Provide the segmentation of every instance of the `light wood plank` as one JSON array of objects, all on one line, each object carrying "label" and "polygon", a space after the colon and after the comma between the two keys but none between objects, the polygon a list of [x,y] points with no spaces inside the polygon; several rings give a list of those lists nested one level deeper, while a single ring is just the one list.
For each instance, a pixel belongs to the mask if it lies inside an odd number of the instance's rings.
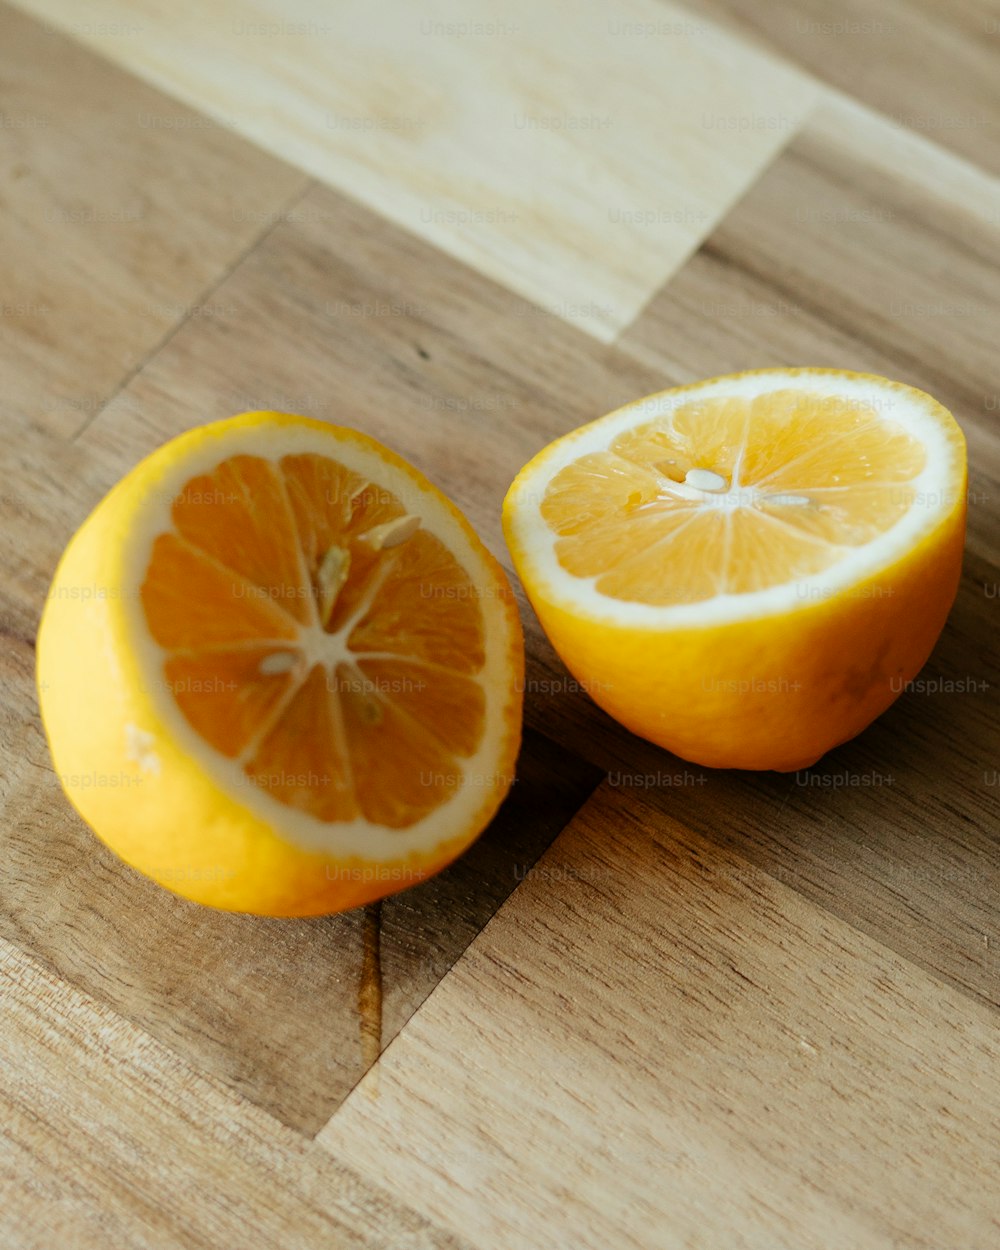
[{"label": "light wood plank", "polygon": [[137,1250],[182,1246],[196,1250],[245,1250],[247,1245],[295,1250],[329,1247],[396,1247],[419,1250],[460,1245],[319,1148],[183,1064],[171,1052],[100,1005],[48,974],[8,943],[0,940],[0,975],[4,1061],[0,1068],[0,1237],[11,1250],[51,1250],[55,1248]]},{"label": "light wood plank", "polygon": [[[604,341],[616,335],[792,135],[818,95],[809,79],[684,11],[649,0],[621,0],[608,15],[579,0],[563,3],[514,0],[500,11],[483,0],[433,0],[416,11],[404,0],[381,0],[376,17],[366,0],[348,0],[332,8],[315,0],[260,2],[250,10],[232,0],[207,8],[195,0],[164,5],[154,0],[20,0],[26,8],[191,105],[349,194]],[[629,30],[655,23],[674,32],[661,41],[631,37]]]},{"label": "light wood plank", "polygon": [[741,860],[608,786],[590,802],[317,1139],[354,1159],[373,1179],[392,1180],[406,1200],[483,1244],[635,1248],[736,1245],[771,1250],[987,1247],[1000,1235],[1000,1203],[994,1183],[1000,1110],[995,1014],[949,990]]},{"label": "light wood plank", "polygon": [[757,46],[780,54],[842,91],[994,174],[1000,173],[1000,127],[998,123],[996,80],[1000,55],[1000,7],[995,0],[881,0],[877,6],[861,0],[841,0],[835,7],[821,0],[779,0],[762,5],[749,0],[704,0],[692,9],[726,24],[734,33]]},{"label": "light wood plank", "polygon": [[3,188],[0,241],[4,280],[0,306],[0,365],[4,380],[1,412],[11,426],[33,424],[59,434],[72,434],[90,420],[125,378],[184,317],[225,317],[225,309],[210,298],[210,288],[308,184],[307,177],[118,69],[74,42],[0,3],[0,55],[3,89],[0,101],[0,178]]},{"label": "light wood plank", "polygon": [[668,375],[610,347],[597,346],[588,334],[447,256],[421,238],[378,217],[362,205],[325,188],[315,188],[301,201],[296,217],[279,225],[216,292],[232,311],[226,321],[190,321],[81,437],[79,444],[113,468],[129,465],[174,433],[245,408],[271,406],[357,426],[394,447],[435,480],[474,520],[477,530],[502,560],[505,556],[498,514],[503,492],[525,460],[551,438],[646,389],[664,386]]}]

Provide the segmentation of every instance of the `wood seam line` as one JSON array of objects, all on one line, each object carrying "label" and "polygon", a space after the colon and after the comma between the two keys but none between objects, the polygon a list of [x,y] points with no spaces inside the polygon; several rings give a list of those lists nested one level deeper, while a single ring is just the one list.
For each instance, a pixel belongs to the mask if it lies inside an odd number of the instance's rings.
[{"label": "wood seam line", "polygon": [[[338,1105],[331,1114],[330,1120],[345,1102],[357,1092],[358,1088],[379,1065],[412,1020],[423,1010],[470,948],[494,921],[498,915],[521,887],[524,882],[518,882],[510,893],[489,916],[461,951],[451,960],[429,992],[403,1024],[398,1033],[383,1047],[379,1037],[380,1047],[378,1055],[358,1076],[345,1092]],[[545,856],[561,835],[572,824],[583,809],[605,785],[607,778],[607,771],[593,765],[569,746],[548,735],[536,730],[539,737],[544,738],[556,748],[567,752],[599,773],[593,785],[584,795],[556,836],[532,863],[532,867]],[[301,1135],[313,1141],[329,1122],[329,1118],[312,1133]]]},{"label": "wood seam line", "polygon": [[[652,305],[667,289],[674,280],[696,255],[705,249],[711,239],[724,225],[729,216],[772,169],[776,163],[785,156],[789,148],[808,128],[813,119],[829,102],[825,96],[826,89],[822,83],[817,83],[822,90],[815,103],[803,117],[799,125],[791,132],[765,165],[761,167],[752,181],[747,182],[735,199],[719,213],[712,224],[679,260],[663,283],[653,291],[635,316],[608,345],[645,364],[650,364],[651,360],[639,356],[628,343],[623,341],[639,323]],[[653,362],[662,370],[664,362]]]},{"label": "wood seam line", "polygon": [[[637,807],[647,821],[675,823],[690,838],[706,843],[727,860],[735,860],[748,874],[757,874],[782,896],[794,900],[830,922],[856,933],[889,962],[895,960],[929,982],[961,994],[963,999],[992,1018],[1000,1014],[1000,1008],[956,982],[886,944],[883,939],[852,920],[833,911],[822,902],[805,895],[781,876],[755,863],[735,850],[717,843],[709,836],[666,814],[639,795],[634,795],[627,809],[633,813]],[[494,924],[498,924],[524,883],[520,883],[494,913],[423,1002],[413,1013],[382,1053],[379,1059],[346,1094],[324,1125],[313,1135],[313,1139],[322,1135],[350,1103],[365,1095],[366,1082],[378,1079],[378,1072],[383,1062],[446,983],[453,969],[465,960]],[[611,792],[606,777],[594,789],[538,860],[542,862],[589,805],[600,805]]]},{"label": "wood seam line", "polygon": [[[745,274],[766,285],[801,311],[851,339],[859,339],[857,324],[851,317],[839,314],[833,304],[825,304],[808,297],[808,287],[791,287],[775,269],[764,270],[745,259],[738,260],[722,246],[715,244],[709,238],[701,249],[705,256],[715,260],[732,270]],[[928,372],[942,390],[954,387],[966,402],[973,406],[980,400],[978,390],[966,390],[960,377],[944,371],[939,365],[933,364],[925,356],[906,349],[901,344],[893,342],[891,348],[894,359],[903,365],[920,368]],[[631,346],[625,343],[623,350],[631,353]]]},{"label": "wood seam line", "polygon": [[[206,105],[167,86],[134,63],[116,56],[74,33],[70,27],[48,21],[37,14],[30,4],[23,8],[14,1],[17,12],[69,40],[89,54],[130,75],[139,82],[202,116],[212,119],[216,116]],[[571,316],[548,308],[523,292],[514,282],[492,270],[481,268],[480,264],[434,242],[429,235],[391,216],[386,219],[396,228],[403,231],[523,300],[528,304],[580,330],[601,349],[613,345],[621,333],[627,332],[628,326],[605,338],[588,324],[582,324]],[[736,189],[735,200],[712,205],[704,228],[670,267],[660,286],[647,297],[646,304],[671,279],[742,196],[756,180],[757,171],[750,169],[744,174],[748,181]],[[800,86],[816,98],[803,106],[808,115],[828,89],[822,81],[772,50],[762,48],[754,54],[798,79]],[[314,175],[259,138],[240,136],[247,143],[313,181],[317,185],[345,197],[355,198],[350,185],[342,180],[333,181],[320,175]],[[707,23],[731,42],[735,38],[725,24],[713,19]],[[355,201],[378,216],[379,208],[363,197]],[[72,437],[74,441],[93,420],[96,411]],[[150,358],[171,338],[169,334],[151,350]],[[126,384],[142,366],[141,363],[125,380]],[[116,390],[103,407],[118,395]]]},{"label": "wood seam line", "polygon": [[[274,1136],[279,1145],[282,1138],[293,1141],[300,1147],[311,1147],[314,1135],[292,1127],[276,1117],[251,1099],[235,1091],[217,1077],[193,1065],[171,1046],[147,1031],[128,1016],[91,995],[7,938],[0,938],[0,979],[9,973],[16,981],[16,989],[11,991],[21,1010],[37,1016],[32,1002],[39,989],[47,988],[58,997],[54,1010],[61,1017],[69,1017],[68,1007],[77,1007],[107,1023],[124,1025],[132,1034],[132,1042],[148,1054],[157,1055],[166,1061],[166,1071],[162,1063],[157,1066],[164,1085],[182,1076],[194,1084],[204,1086],[211,1096],[226,1103],[231,1114],[241,1115],[256,1121],[262,1136]],[[393,1202],[399,1201],[353,1168],[348,1161],[334,1154],[335,1160]],[[25,990],[24,981],[30,982]]]},{"label": "wood seam line", "polygon": [[[802,312],[852,339],[859,338],[856,323],[848,316],[838,316],[835,306],[811,299],[802,286],[793,287],[783,280],[779,271],[772,268],[761,268],[745,256],[738,257],[723,244],[714,241],[714,232],[699,245],[698,252],[730,269],[753,278],[790,302]],[[925,356],[917,355],[894,343],[892,347],[894,355],[901,363],[929,370],[933,378],[942,388],[955,387],[966,401],[975,406],[979,401],[978,391],[966,391],[959,376],[943,372],[940,366],[930,364]],[[664,362],[642,342],[623,342],[620,337],[613,346],[637,362],[650,367],[664,368]],[[672,281],[672,277],[653,296],[640,315],[622,334],[627,335],[633,330],[652,303],[666,292]],[[949,240],[974,259],[979,259],[975,252],[949,236]],[[778,156],[787,154],[784,149]],[[800,160],[797,156],[788,159]]]},{"label": "wood seam line", "polygon": [[[276,212],[267,214],[269,218],[254,237],[187,305],[192,310],[207,303],[219,289],[287,217],[301,201],[320,184],[303,171],[298,171],[305,182]],[[194,317],[193,310],[182,314],[122,378],[109,395],[87,415],[83,423],[70,437],[69,442],[76,442],[90,426],[131,384],[135,379]]]},{"label": "wood seam line", "polygon": [[699,831],[674,816],[668,816],[663,810],[637,794],[631,800],[649,819],[674,823],[690,837],[707,843],[721,854],[737,860],[741,867],[766,879],[782,892],[795,898],[837,924],[843,925],[859,935],[887,958],[895,958],[936,985],[961,994],[964,999],[992,1017],[1000,1015],[1000,1003],[993,1003],[961,983],[887,944],[884,938],[855,919],[840,915],[825,903],[804,893],[778,872],[773,872],[743,855],[736,849],[717,842],[708,834]]},{"label": "wood seam line", "polygon": [[[853,114],[860,124],[876,124],[890,132],[897,132],[904,142],[928,150],[928,154],[941,163],[952,166],[957,173],[972,177],[989,185],[992,193],[1000,192],[1000,175],[973,163],[969,158],[956,151],[937,142],[926,133],[902,124],[892,116],[861,101],[838,88],[823,84],[827,96],[826,105]],[[840,136],[840,132],[829,136],[832,142],[837,143]],[[938,183],[931,183],[932,190]]]},{"label": "wood seam line", "polygon": [[[888,115],[863,103],[820,79],[781,52],[763,43],[761,47],[770,55],[813,81],[819,91],[816,103],[772,158],[717,220],[714,226],[690,249],[659,288],[653,293],[630,323],[624,327],[610,343],[641,363],[663,365],[637,347],[622,341],[633,331],[652,305],[665,291],[684,266],[699,252],[704,250],[710,255],[722,256],[718,251],[712,252],[710,239],[724,224],[726,218],[768,173],[779,159],[785,156],[791,144],[801,136],[826,107],[837,106],[854,110],[865,120],[881,123],[890,131],[895,129],[907,140],[926,146],[936,158],[946,162],[952,162],[969,174],[1000,187],[1000,178],[940,144],[920,131],[901,125]],[[693,11],[685,9],[694,21]],[[744,272],[757,272],[744,266]],[[879,171],[883,167],[876,165],[871,166]],[[831,322],[837,328],[844,328]]]},{"label": "wood seam line", "polygon": [[[731,22],[724,18],[712,17],[708,23],[731,37],[745,39],[761,53],[812,82],[819,92],[817,107],[831,103],[849,108],[866,115],[869,120],[877,120],[887,127],[897,129],[908,138],[924,144],[933,149],[936,156],[963,166],[967,170],[1000,186],[1000,176],[972,163],[968,157],[939,143],[924,132],[898,121],[890,115],[866,103],[820,77],[774,45],[766,33],[739,20]],[[671,0],[672,7],[685,14],[688,20],[703,22],[707,19],[683,0]]]},{"label": "wood seam line", "polygon": [[[148,1103],[153,1120],[160,1115],[182,1118],[185,1110],[177,1091],[204,1091],[198,1098],[203,1126],[188,1125],[194,1141],[208,1140],[205,1134],[219,1133],[209,1141],[214,1150],[226,1152],[263,1167],[274,1152],[291,1151],[308,1167],[332,1165],[347,1186],[345,1194],[336,1189],[330,1210],[315,1208],[334,1225],[339,1221],[345,1228],[358,1203],[356,1192],[398,1217],[410,1217],[437,1245],[462,1250],[469,1245],[461,1237],[395,1194],[392,1189],[359,1169],[344,1155],[313,1141],[313,1136],[296,1130],[177,1054],[172,1048],[106,1004],[77,987],[10,940],[0,936],[0,981],[11,979],[11,1011],[30,1023],[31,1040],[44,1046],[44,1034],[54,1029],[68,1045],[73,1017],[81,1014],[97,1027],[82,1044],[96,1063],[103,1027],[126,1029],[130,1052],[138,1052],[138,1062],[115,1055],[139,1111]],[[66,1075],[46,1059],[43,1063],[44,1080],[54,1087]],[[0,1100],[18,1106],[17,1092],[4,1092]],[[20,1069],[14,1060],[6,1065],[15,1083]],[[237,1142],[245,1139],[249,1130],[252,1146],[243,1152]],[[154,1075],[151,1086],[142,1087],[146,1068]],[[99,1160],[91,1172],[100,1176]]]},{"label": "wood seam line", "polygon": [[[787,297],[798,308],[851,338],[857,338],[857,329],[851,319],[838,317],[832,307],[807,298],[800,287],[793,288],[781,280],[780,274],[774,269],[762,270],[744,256],[738,259],[722,245],[712,240],[725,225],[724,217],[692,252],[685,264],[698,253],[719,261],[731,268],[759,280],[773,290]],[[643,351],[644,344],[624,341],[635,329],[654,303],[665,293],[683,266],[679,266],[670,277],[650,298],[637,317],[625,328],[612,345],[641,364],[663,368],[664,364],[651,352]],[[930,226],[932,231],[977,261],[980,257],[959,238],[948,236]],[[763,179],[777,160],[783,158],[798,160],[812,168],[812,163],[795,155],[790,155],[786,144],[759,176]],[[905,352],[895,344],[893,350],[907,363],[928,367],[928,359]],[[952,375],[945,375],[935,368],[933,372],[936,380],[961,385]],[[791,137],[789,142],[801,136],[807,123]],[[971,165],[969,169],[985,177],[990,176]],[[755,183],[746,188],[747,195],[753,190]],[[738,209],[738,200],[730,211]]]}]

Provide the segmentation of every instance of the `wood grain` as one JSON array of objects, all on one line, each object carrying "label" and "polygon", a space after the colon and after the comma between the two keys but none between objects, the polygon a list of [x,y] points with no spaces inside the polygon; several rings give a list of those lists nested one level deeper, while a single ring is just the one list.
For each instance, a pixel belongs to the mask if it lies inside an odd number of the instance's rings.
[{"label": "wood grain", "polygon": [[995,1013],[946,988],[741,859],[610,786],[596,794],[513,896],[318,1139],[444,1225],[459,1228],[480,1245],[619,1247],[623,1250],[734,1245],[772,1250],[990,1247],[1000,1234],[1000,1202],[989,1178],[997,1165],[1000,1122]]},{"label": "wood grain", "polygon": [[[417,15],[398,2],[276,8],[24,0],[19,13],[0,4],[0,256],[4,261],[0,466],[0,1242],[14,1250],[171,1246],[431,1246],[811,1250],[992,1250],[998,1237],[997,924],[1000,734],[997,727],[1000,463],[995,343],[1000,317],[1000,212],[992,7],[890,0],[888,41],[825,32],[813,0],[751,12],[741,0],[683,9],[649,0],[622,0],[607,11],[519,0],[504,13],[437,0]],[[363,428],[411,459],[454,499],[505,564],[498,505],[515,471],[548,440],[632,398],[692,377],[775,363],[833,364],[887,373],[928,389],[952,408],[969,437],[970,545],[956,609],[920,682],[868,731],[801,776],[743,775],[694,768],[625,733],[564,670],[527,607],[526,737],[517,786],[485,838],[446,873],[361,915],[272,923],[200,910],[141,879],[103,850],[59,796],[34,706],[34,630],[58,555],[86,512],[140,456],[190,426],[254,407],[297,411]],[[900,127],[865,105],[989,118],[976,128]],[[761,53],[762,37],[855,99]],[[612,120],[592,127],[514,124],[517,117]],[[5,309],[48,303],[44,317]]]},{"label": "wood grain", "polygon": [[[619,0],[610,19],[581,0],[558,4],[508,0],[501,13],[483,0],[430,0],[415,11],[405,0],[380,0],[377,22],[367,1],[258,3],[251,13],[234,0],[206,7],[195,0],[163,6],[155,0],[22,0],[24,7],[164,89],[454,255],[604,340],[615,337],[791,135],[816,98],[816,87],[802,75],[682,10],[650,0]],[[633,37],[651,23],[673,30],[665,42]]]},{"label": "wood grain", "polygon": [[[995,865],[1000,821],[996,693],[1000,679],[995,645],[1000,575],[1000,450],[993,343],[1000,320],[1000,231],[993,217],[1000,202],[996,181],[842,101],[822,108],[620,342],[643,359],[695,376],[774,364],[815,364],[873,370],[921,386],[947,403],[963,426],[970,445],[969,551],[958,600],[937,649],[912,690],[858,740],[828,754],[819,769],[792,777],[707,774],[705,782],[649,796],[662,810],[752,861],[932,973],[990,1004],[1000,1005]],[[657,771],[651,760],[636,775]]]},{"label": "wood grain", "polygon": [[218,315],[209,293],[212,285],[309,183],[307,177],[82,49],[77,44],[0,3],[0,45],[2,49],[0,254],[7,259],[0,309],[0,365],[4,380],[2,413],[13,429],[31,425],[69,435],[91,418],[121,383],[182,319]]},{"label": "wood grain", "polygon": [[28,769],[22,770],[22,784],[4,800],[4,829],[0,836],[0,937],[15,943],[55,975],[111,1007],[189,1062],[295,1129],[315,1133],[379,1054],[370,1046],[373,1032],[387,1045],[593,789],[598,771],[533,733],[527,736],[512,794],[486,834],[461,861],[432,880],[383,902],[380,919],[381,971],[379,1001],[371,1003],[363,911],[313,920],[273,920],[215,912],[177,897],[130,870],[100,844],[62,800],[36,727],[31,727]]},{"label": "wood grain", "polygon": [[876,7],[861,0],[841,0],[835,7],[818,0],[784,0],[760,6],[751,0],[704,0],[696,8],[761,48],[787,56],[792,62],[876,110],[994,174],[1000,173],[1000,128],[997,123],[996,67],[1000,56],[1000,7],[995,0],[965,0],[945,5],[933,0],[882,0]]},{"label": "wood grain", "polygon": [[[68,448],[37,435],[25,459],[9,460],[14,528],[7,537],[26,569],[3,588],[9,632],[30,641],[55,560],[75,525],[128,467],[165,438],[194,424],[250,406],[290,407],[369,429],[421,465],[467,510],[480,532],[500,551],[497,503],[511,476],[538,444],[540,419],[551,435],[591,414],[595,394],[610,406],[635,388],[661,384],[647,369],[608,350],[595,352],[591,338],[333,193],[317,188],[215,292],[226,316],[189,320]],[[210,913],[175,898],[126,869],[102,849],[60,800],[33,707],[30,646],[13,654],[19,684],[11,702],[25,713],[11,728],[4,828],[3,934],[58,972],[288,1124],[310,1132],[323,1124],[367,1066],[357,1008],[363,937],[358,915],[313,922],[265,922]],[[600,774],[580,758],[529,732],[518,785],[490,835],[448,873],[386,904],[382,912],[383,1044],[391,1039],[590,791]],[[528,678],[528,700],[556,703],[566,678],[534,668]],[[551,361],[562,356],[576,379],[572,396],[552,382]],[[472,430],[492,432],[487,450],[468,436]],[[59,485],[72,463],[80,466],[68,491]],[[281,349],[274,351],[275,325],[283,326]],[[314,1040],[317,1014],[324,1020],[320,1042]]]},{"label": "wood grain", "polygon": [[649,804],[727,851],[738,855],[931,974],[992,1008],[1000,1007],[1000,935],[997,931],[998,851],[1000,844],[1000,786],[997,779],[996,689],[1000,680],[996,652],[988,641],[996,632],[997,607],[969,571],[940,644],[912,688],[863,735],[829,753],[817,767],[787,776],[707,772],[704,783],[651,787],[644,783],[656,770],[616,770],[610,774],[626,803],[630,792],[641,786]]},{"label": "wood grain", "polygon": [[11,945],[0,940],[4,1061],[0,1070],[0,1237],[5,1247],[141,1250],[182,1246],[197,1250],[244,1250],[250,1239],[255,1247],[293,1250],[332,1245],[352,1250],[390,1245],[405,1250],[460,1250],[461,1240],[443,1233],[320,1149],[180,1061],[175,1055],[112,1012],[48,974]]}]

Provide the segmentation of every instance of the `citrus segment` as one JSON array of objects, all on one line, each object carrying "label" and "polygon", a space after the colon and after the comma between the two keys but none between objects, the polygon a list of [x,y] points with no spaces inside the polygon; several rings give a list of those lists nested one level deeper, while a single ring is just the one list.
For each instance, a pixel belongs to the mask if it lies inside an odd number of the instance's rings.
[{"label": "citrus segment", "polygon": [[278,602],[300,623],[309,619],[308,604],[303,596],[302,567],[291,513],[279,467],[258,456],[242,455],[228,458],[210,473],[199,475],[186,483],[172,506],[172,519],[178,535],[224,568],[245,578],[259,596]]},{"label": "citrus segment", "polygon": [[[294,681],[291,669],[297,658],[286,642],[272,641],[172,652],[163,664],[166,684],[189,723],[214,749],[233,759],[245,751],[263,724],[283,706],[292,690]],[[286,657],[287,666],[278,671],[271,671],[277,656]]]},{"label": "citrus segment", "polygon": [[148,626],[156,642],[170,650],[253,641],[268,637],[290,641],[296,634],[296,624],[266,591],[174,534],[159,534],[154,538],[151,564],[157,571],[142,590]]}]

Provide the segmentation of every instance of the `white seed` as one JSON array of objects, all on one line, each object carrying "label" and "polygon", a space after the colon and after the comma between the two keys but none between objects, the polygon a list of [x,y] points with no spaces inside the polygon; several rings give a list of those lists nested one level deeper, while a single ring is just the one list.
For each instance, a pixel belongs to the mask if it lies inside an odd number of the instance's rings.
[{"label": "white seed", "polygon": [[261,675],[275,675],[288,672],[295,666],[296,658],[291,652],[274,652],[264,657],[257,668]]},{"label": "white seed", "polygon": [[807,496],[792,494],[779,494],[766,497],[761,501],[768,504],[786,506],[804,506],[809,505],[812,501]]},{"label": "white seed", "polygon": [[716,492],[725,490],[727,486],[726,479],[717,473],[709,470],[698,468],[693,468],[688,470],[685,477],[685,483],[690,486],[703,491]]},{"label": "white seed", "polygon": [[362,537],[376,550],[383,550],[392,548],[401,544],[409,539],[416,533],[420,526],[420,517],[411,514],[396,518],[373,528]]},{"label": "white seed", "polygon": [[689,486],[682,482],[671,481],[666,487],[661,488],[658,494],[658,498],[664,500],[671,500],[679,497],[704,504],[706,499],[706,493]]}]

